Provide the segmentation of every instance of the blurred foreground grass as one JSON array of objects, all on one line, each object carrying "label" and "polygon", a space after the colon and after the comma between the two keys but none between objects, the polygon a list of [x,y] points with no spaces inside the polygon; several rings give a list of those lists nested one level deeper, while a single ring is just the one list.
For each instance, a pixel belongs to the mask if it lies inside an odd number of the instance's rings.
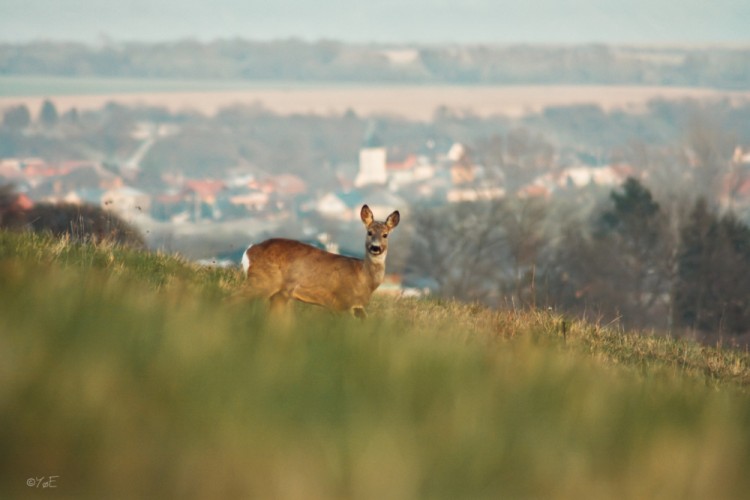
[{"label": "blurred foreground grass", "polygon": [[579,322],[564,322],[562,317],[544,312],[495,312],[466,304],[376,297],[366,323],[299,306],[292,321],[279,325],[259,307],[235,299],[242,282],[238,272],[197,268],[180,259],[104,246],[78,246],[44,237],[0,233],[0,498],[49,497],[51,492],[27,487],[27,478],[57,476],[54,495],[70,498],[376,498],[745,498],[750,488],[750,372],[747,354],[664,338],[646,337]]}]

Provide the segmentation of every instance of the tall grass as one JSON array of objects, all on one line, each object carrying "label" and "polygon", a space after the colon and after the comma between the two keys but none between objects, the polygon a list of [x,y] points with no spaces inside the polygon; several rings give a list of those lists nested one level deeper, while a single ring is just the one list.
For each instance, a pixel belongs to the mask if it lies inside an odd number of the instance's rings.
[{"label": "tall grass", "polygon": [[303,307],[281,325],[261,307],[236,300],[242,283],[238,272],[200,269],[174,257],[133,252],[106,246],[78,246],[41,237],[0,234],[0,498],[20,498],[43,493],[26,486],[27,478],[57,475],[55,495],[77,498],[558,498],[744,498],[750,486],[750,404],[747,354],[661,338],[651,338],[569,320],[546,312],[502,313],[454,303],[377,297],[365,323]]}]

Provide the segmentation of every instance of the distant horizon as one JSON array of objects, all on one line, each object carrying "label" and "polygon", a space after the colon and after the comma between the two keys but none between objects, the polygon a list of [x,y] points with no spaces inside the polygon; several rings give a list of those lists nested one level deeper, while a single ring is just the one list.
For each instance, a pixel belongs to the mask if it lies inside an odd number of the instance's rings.
[{"label": "distant horizon", "polygon": [[86,43],[158,43],[191,39],[201,42],[238,38],[263,41],[297,39],[308,42],[327,40],[353,44],[412,45],[497,45],[520,44],[543,45],[579,45],[586,44],[658,46],[750,46],[747,22],[750,18],[750,3],[745,0],[601,0],[540,0],[530,3],[513,0],[467,0],[463,2],[444,0],[381,0],[375,3],[363,0],[281,0],[271,3],[259,0],[215,0],[211,3],[186,0],[4,0],[0,6],[0,43],[27,43],[37,41]]},{"label": "distant horizon", "polygon": [[597,46],[620,48],[667,50],[672,49],[682,50],[699,49],[750,49],[750,40],[726,41],[689,41],[619,42],[615,41],[547,42],[517,41],[477,42],[435,41],[431,42],[409,41],[351,41],[343,39],[327,37],[317,38],[307,38],[299,36],[283,36],[272,38],[258,38],[238,36],[229,36],[203,39],[195,36],[186,36],[177,38],[152,40],[138,39],[118,39],[103,35],[95,39],[85,40],[58,38],[39,38],[20,40],[5,40],[0,35],[0,45],[13,46],[22,46],[38,44],[74,44],[96,49],[116,46],[139,45],[163,45],[185,43],[197,43],[203,45],[226,42],[237,40],[242,42],[266,44],[293,41],[312,45],[326,42],[358,47],[381,47],[385,49],[404,49],[466,47],[510,47],[559,48]]}]

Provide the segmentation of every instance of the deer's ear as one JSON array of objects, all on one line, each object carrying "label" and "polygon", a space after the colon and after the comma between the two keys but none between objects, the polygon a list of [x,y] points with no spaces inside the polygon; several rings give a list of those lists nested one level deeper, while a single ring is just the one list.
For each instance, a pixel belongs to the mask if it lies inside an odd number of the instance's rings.
[{"label": "deer's ear", "polygon": [[395,228],[399,223],[400,219],[400,215],[398,211],[395,211],[389,215],[385,222],[387,226],[391,229]]},{"label": "deer's ear", "polygon": [[362,222],[367,226],[368,226],[373,222],[374,218],[373,214],[369,207],[367,205],[363,205],[362,209],[360,214]]}]

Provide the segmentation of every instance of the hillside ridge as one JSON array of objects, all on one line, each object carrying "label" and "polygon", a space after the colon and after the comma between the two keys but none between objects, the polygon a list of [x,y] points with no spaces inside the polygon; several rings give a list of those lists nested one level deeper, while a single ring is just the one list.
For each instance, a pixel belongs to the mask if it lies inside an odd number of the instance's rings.
[{"label": "hillside ridge", "polygon": [[268,316],[263,305],[234,300],[243,283],[239,270],[202,268],[176,256],[0,231],[0,491],[10,498],[26,497],[38,478],[70,497],[117,497],[410,498],[744,498],[750,485],[750,428],[746,425],[750,410],[748,354],[737,350],[621,331],[617,326],[583,322],[548,311],[498,311],[452,301],[375,297],[367,322],[299,306],[286,324]]}]

